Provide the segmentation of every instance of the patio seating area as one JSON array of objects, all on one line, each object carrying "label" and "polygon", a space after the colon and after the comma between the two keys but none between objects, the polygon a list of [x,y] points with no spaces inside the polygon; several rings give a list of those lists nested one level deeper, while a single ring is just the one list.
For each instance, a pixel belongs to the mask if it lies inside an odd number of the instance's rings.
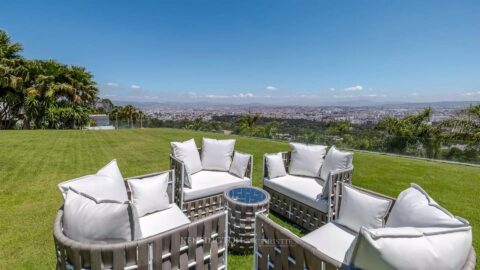
[{"label": "patio seating area", "polygon": [[[397,199],[356,187],[353,178],[353,153],[342,151],[332,147],[291,143],[292,151],[263,155],[263,190],[252,187],[253,156],[235,151],[235,139],[223,140],[203,138],[201,149],[192,140],[171,143],[170,170],[124,179],[117,164],[114,160],[94,174],[63,182],[58,185],[64,200],[54,224],[54,235],[58,269],[226,269],[228,253],[254,253],[254,268],[262,269],[475,269],[476,259],[472,243],[472,230],[468,221],[454,216],[435,202],[422,188],[414,184],[402,192]],[[302,237],[297,236],[268,218],[269,210],[309,233]]]}]

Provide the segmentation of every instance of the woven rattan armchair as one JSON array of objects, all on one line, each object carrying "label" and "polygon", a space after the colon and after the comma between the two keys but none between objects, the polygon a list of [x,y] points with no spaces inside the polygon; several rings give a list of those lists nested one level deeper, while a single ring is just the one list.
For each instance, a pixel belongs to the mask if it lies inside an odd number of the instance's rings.
[{"label": "woven rattan armchair", "polygon": [[[327,201],[327,210],[323,211],[299,201],[291,196],[292,195],[280,192],[265,185],[265,181],[269,176],[268,169],[264,156],[263,165],[263,189],[270,193],[271,198],[270,205],[270,210],[291,221],[307,231],[312,231],[333,219],[335,215],[335,211],[333,202],[336,188],[338,182],[351,183],[353,172],[353,167],[343,170],[339,170],[330,172],[328,178],[332,184],[326,186],[329,190],[329,194]],[[291,156],[291,152],[281,152],[285,167],[288,173]],[[326,182],[327,178],[322,180]]]},{"label": "woven rattan armchair", "polygon": [[[179,207],[189,219],[193,221],[224,210],[225,209],[225,205],[223,193],[225,190],[215,194],[200,198],[191,200],[185,200],[184,195],[184,184],[186,177],[189,177],[183,162],[178,159],[171,154],[170,157],[170,169],[175,170],[175,192],[174,190],[175,201]],[[250,160],[248,165],[244,177],[249,179],[249,186],[252,185],[253,161],[253,156],[250,154]],[[202,149],[200,147],[198,150],[201,156]],[[233,151],[232,159],[235,153],[235,152],[242,153],[238,151]]]},{"label": "woven rattan armchair", "polygon": [[[338,261],[326,255],[319,250],[291,232],[277,224],[264,215],[257,215],[256,219],[254,257],[255,255],[254,268],[262,270],[273,269],[351,269],[339,261]],[[474,248],[472,247],[462,270],[474,270],[476,265],[476,256]],[[335,198],[334,208],[338,211],[341,204],[341,183],[337,188],[338,194]],[[396,199],[367,190],[354,187],[367,193],[373,194],[378,197],[382,197],[390,200],[394,203]]]},{"label": "woven rattan armchair", "polygon": [[[185,269],[189,268],[226,269],[227,263],[227,215],[226,211],[216,213],[210,216],[149,237],[123,243],[105,244],[94,244],[82,243],[71,239],[64,234],[62,229],[63,207],[58,211],[55,221],[53,235],[55,243],[57,260],[57,268],[62,270],[69,269],[90,269],[94,270],[105,269]],[[168,173],[170,178],[167,192],[171,203],[174,203],[174,170],[162,172],[128,178],[137,179]]]}]

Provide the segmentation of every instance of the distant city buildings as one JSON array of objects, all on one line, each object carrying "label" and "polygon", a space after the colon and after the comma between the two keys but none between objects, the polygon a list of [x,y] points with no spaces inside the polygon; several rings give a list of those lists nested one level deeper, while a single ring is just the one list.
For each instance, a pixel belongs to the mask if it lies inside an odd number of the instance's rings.
[{"label": "distant city buildings", "polygon": [[[321,122],[341,121],[347,120],[353,124],[376,124],[383,118],[387,116],[402,117],[421,111],[424,107],[407,105],[403,107],[400,105],[376,107],[371,106],[361,107],[333,106],[321,106],[317,107],[309,106],[244,106],[240,105],[230,106],[215,105],[207,106],[195,106],[183,104],[173,105],[160,105],[143,108],[146,114],[161,120],[191,120],[199,118],[206,121],[211,119],[215,116],[238,116],[246,114],[259,114],[263,117],[281,119],[303,119]],[[446,106],[433,108],[432,123],[439,122],[452,116],[458,112],[459,108]]]}]

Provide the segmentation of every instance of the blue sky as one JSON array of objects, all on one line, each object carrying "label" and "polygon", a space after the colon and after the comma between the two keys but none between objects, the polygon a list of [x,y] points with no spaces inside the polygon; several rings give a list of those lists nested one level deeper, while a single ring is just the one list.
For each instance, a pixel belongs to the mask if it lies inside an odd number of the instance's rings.
[{"label": "blue sky", "polygon": [[357,0],[343,1],[147,1],[24,1],[3,1],[0,13],[0,26],[25,47],[24,56],[31,58],[53,58],[65,63],[81,65],[93,72],[101,90],[101,95],[116,100],[143,101],[176,101],[191,102],[204,101],[242,103],[258,102],[284,104],[322,104],[355,100],[398,101],[480,100],[480,1],[363,1]]}]

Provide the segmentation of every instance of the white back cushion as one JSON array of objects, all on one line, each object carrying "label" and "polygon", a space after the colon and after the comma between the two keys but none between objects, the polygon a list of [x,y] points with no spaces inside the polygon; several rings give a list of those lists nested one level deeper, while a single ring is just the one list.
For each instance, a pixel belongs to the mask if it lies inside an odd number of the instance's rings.
[{"label": "white back cushion", "polygon": [[89,175],[57,184],[65,200],[68,189],[71,187],[80,192],[99,199],[108,200],[114,200],[123,202],[128,200],[128,195],[123,178],[118,168],[116,160],[114,160],[98,171],[96,175]]},{"label": "white back cushion", "polygon": [[96,174],[96,175],[109,177],[115,180],[124,182],[123,181],[123,177],[120,171],[116,160],[114,159],[105,166],[99,170]]},{"label": "white back cushion", "polygon": [[233,160],[231,165],[229,169],[229,173],[242,178],[244,177],[248,167],[250,161],[251,155],[238,152],[235,152]]},{"label": "white back cushion", "polygon": [[456,228],[414,228],[410,227],[390,228],[370,229],[362,228],[357,240],[352,256],[351,263],[355,268],[376,270],[377,269],[421,270],[430,269],[448,269],[455,270],[462,269],[465,263],[471,248],[472,238],[471,227],[467,225]]},{"label": "white back cushion", "polygon": [[127,180],[131,193],[131,200],[133,204],[136,209],[139,216],[141,217],[147,214],[163,210],[169,208],[169,198],[167,192],[168,183],[169,177],[169,173],[165,173],[160,175],[139,179],[131,179]]},{"label": "white back cushion", "polygon": [[290,143],[292,149],[291,156],[291,160],[289,166],[289,173],[293,175],[307,176],[312,177],[319,177],[321,168],[326,151],[327,146],[317,145],[309,145],[297,143]]},{"label": "white back cushion", "polygon": [[287,175],[284,164],[281,152],[276,154],[266,154],[265,156],[265,160],[268,171],[268,177],[271,179]]},{"label": "white back cushion", "polygon": [[[172,150],[172,154],[177,158],[184,163],[186,171],[189,175],[193,174],[202,170],[202,166],[200,156],[196,145],[194,139],[189,140],[184,142],[171,142]],[[185,185],[189,187],[192,185],[189,183],[190,177],[186,177]]]},{"label": "white back cushion", "polygon": [[138,224],[138,217],[134,208],[129,201],[121,202],[110,200],[98,200],[94,198],[70,188],[66,196],[64,205],[63,228],[65,235],[74,240],[86,243],[113,243],[129,241],[140,238],[141,236],[140,228]]},{"label": "white back cushion", "polygon": [[389,227],[454,227],[463,226],[464,222],[458,218],[454,217],[450,212],[440,206],[419,186],[415,184],[411,184],[411,187],[401,192],[398,197],[394,206],[393,207],[388,219],[386,226]]},{"label": "white back cushion", "polygon": [[335,222],[348,228],[358,233],[362,226],[373,229],[374,228],[380,228],[384,226],[384,220],[393,201],[373,195],[351,187],[347,185],[343,185],[342,192],[341,203],[338,217]]},{"label": "white back cushion", "polygon": [[228,171],[232,162],[232,157],[234,149],[235,143],[235,139],[219,140],[215,139],[203,138],[202,153],[202,157],[201,161],[203,170],[207,170]]},{"label": "white back cushion", "polygon": [[320,176],[323,180],[327,180],[329,173],[333,171],[351,168],[352,166],[353,153],[349,152],[345,152],[337,150],[333,145],[329,150],[326,156],[321,169]]}]

